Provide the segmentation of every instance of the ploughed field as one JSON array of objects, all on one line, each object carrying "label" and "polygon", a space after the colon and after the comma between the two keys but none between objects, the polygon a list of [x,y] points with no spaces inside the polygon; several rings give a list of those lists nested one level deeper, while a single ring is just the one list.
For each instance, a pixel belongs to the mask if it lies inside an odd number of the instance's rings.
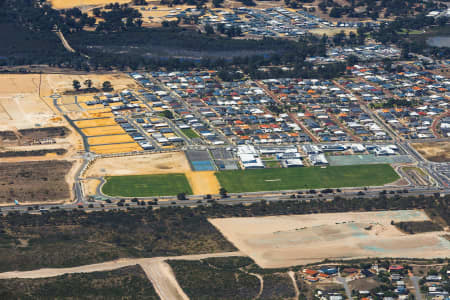
[{"label": "ploughed field", "polygon": [[124,176],[120,176],[106,177],[107,181],[103,187],[102,192],[108,195],[114,196],[135,197],[160,196],[176,195],[179,193],[192,194],[192,190],[186,177],[184,174],[161,174],[157,175],[146,175]]},{"label": "ploughed field", "polygon": [[347,187],[370,186],[380,186],[394,181],[400,178],[390,165],[386,164],[379,164],[377,165],[333,166],[329,166],[325,168],[317,167],[277,169],[242,170],[217,172],[216,175],[221,186],[231,193],[300,189],[328,188]]}]

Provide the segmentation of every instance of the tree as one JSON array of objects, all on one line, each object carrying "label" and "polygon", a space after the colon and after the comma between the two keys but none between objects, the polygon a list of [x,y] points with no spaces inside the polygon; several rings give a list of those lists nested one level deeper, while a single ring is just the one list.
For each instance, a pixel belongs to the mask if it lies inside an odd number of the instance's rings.
[{"label": "tree", "polygon": [[214,34],[214,29],[211,25],[207,24],[205,26],[205,30],[206,34],[210,35]]},{"label": "tree", "polygon": [[178,194],[177,195],[177,199],[180,200],[187,200],[186,195],[185,193],[180,193]]},{"label": "tree", "polygon": [[173,119],[174,118],[173,113],[169,110],[164,110],[161,114],[165,117],[169,119]]},{"label": "tree", "polygon": [[213,0],[212,2],[214,7],[216,8],[221,7],[221,6],[223,2],[223,0]]},{"label": "tree", "polygon": [[84,85],[89,89],[92,87],[92,80],[88,79],[84,81]]},{"label": "tree", "polygon": [[227,196],[227,191],[226,189],[222,187],[223,188],[220,188],[219,192],[222,198],[226,198]]},{"label": "tree", "polygon": [[73,80],[73,83],[72,84],[74,89],[78,91],[81,87],[81,85],[79,81],[77,80]]},{"label": "tree", "polygon": [[112,91],[113,89],[112,85],[110,81],[105,81],[104,83],[103,81],[102,87],[103,91]]}]

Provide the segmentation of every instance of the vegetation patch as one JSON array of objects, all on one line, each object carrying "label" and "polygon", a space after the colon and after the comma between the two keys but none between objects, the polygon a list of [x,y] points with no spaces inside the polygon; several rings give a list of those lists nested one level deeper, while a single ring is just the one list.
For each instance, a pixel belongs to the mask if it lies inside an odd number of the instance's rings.
[{"label": "vegetation patch", "polygon": [[[0,272],[16,270],[30,270],[46,267],[70,267],[108,261],[120,258],[131,257],[149,257],[234,251],[237,249],[225,239],[207,220],[200,211],[196,212],[188,208],[161,208],[154,211],[150,208],[146,209],[131,210],[127,212],[93,212],[88,214],[81,211],[66,212],[62,211],[54,212],[41,215],[19,214],[9,214],[0,219]],[[29,244],[23,248],[24,242]]]},{"label": "vegetation patch", "polygon": [[393,224],[402,231],[411,234],[412,234],[437,231],[442,231],[443,229],[440,225],[435,223],[431,221],[409,221],[405,222],[398,222]]},{"label": "vegetation patch", "polygon": [[260,299],[285,299],[295,297],[295,292],[292,280],[289,277],[286,273],[276,273],[272,274],[267,274],[263,276],[264,283],[264,287]]},{"label": "vegetation patch", "polygon": [[13,203],[15,199],[24,202],[31,202],[62,200],[69,198],[70,196],[69,186],[65,180],[65,176],[70,170],[72,163],[67,161],[54,160],[52,161],[41,161],[13,163],[0,163],[0,203]]},{"label": "vegetation patch", "polygon": [[79,299],[159,299],[152,285],[141,268],[136,265],[115,270],[102,272],[84,273],[68,274],[60,276],[38,279],[16,279],[0,280],[0,299],[7,299]]},{"label": "vegetation patch", "polygon": [[51,154],[62,155],[68,152],[67,151],[66,149],[59,148],[57,149],[42,149],[38,150],[22,151],[10,151],[0,152],[0,157],[19,157],[38,156],[44,156],[48,154]]},{"label": "vegetation patch", "polygon": [[155,175],[147,175],[125,176],[115,176],[106,178],[107,181],[103,187],[102,192],[111,196],[136,197],[165,196],[176,195],[180,193],[188,194],[192,194],[192,190],[186,177],[184,174],[159,174]]},{"label": "vegetation patch", "polygon": [[260,286],[259,280],[254,276],[246,273],[242,268],[254,262],[250,259],[245,257],[230,257],[228,258],[213,258],[197,261],[190,261],[176,260],[168,261],[172,268],[180,285],[187,295],[192,299],[254,299],[258,294]]},{"label": "vegetation patch", "polygon": [[371,186],[383,185],[395,181],[400,177],[398,175],[389,164],[380,164],[378,165],[340,166],[330,166],[325,168],[317,167],[277,169],[247,170],[225,171],[217,172],[216,175],[222,187],[232,193],[297,189],[320,188]]},{"label": "vegetation patch", "polygon": [[189,138],[198,138],[199,136],[195,131],[189,128],[185,129],[180,130],[184,133],[182,134],[186,135]]}]

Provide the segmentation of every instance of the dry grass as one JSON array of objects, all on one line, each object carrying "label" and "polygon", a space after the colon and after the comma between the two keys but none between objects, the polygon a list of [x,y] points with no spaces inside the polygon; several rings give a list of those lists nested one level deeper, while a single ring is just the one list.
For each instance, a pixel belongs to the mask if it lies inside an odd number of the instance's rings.
[{"label": "dry grass", "polygon": [[196,195],[219,194],[220,185],[215,175],[214,176],[215,171],[194,171],[190,172],[184,172],[191,186],[193,194]]},{"label": "dry grass", "polygon": [[115,144],[118,143],[129,143],[134,141],[129,135],[125,134],[123,135],[116,135],[104,136],[94,137],[88,138],[88,143],[91,145]]},{"label": "dry grass", "polygon": [[77,126],[80,128],[95,127],[102,126],[106,126],[117,125],[117,124],[113,118],[104,118],[102,119],[95,119],[89,120],[75,121],[76,126]]},{"label": "dry grass", "polygon": [[75,7],[88,6],[95,6],[108,4],[113,2],[114,3],[116,2],[121,4],[124,3],[129,3],[132,1],[128,0],[113,0],[115,1],[107,0],[50,0],[51,3],[53,8],[58,9],[66,9]]},{"label": "dry grass", "polygon": [[184,173],[190,171],[190,166],[183,152],[174,152],[170,153],[160,153],[144,155],[118,157],[112,158],[103,158],[95,161],[85,175],[91,177],[114,176],[135,175],[157,174],[180,173]]},{"label": "dry grass", "polygon": [[436,162],[450,162],[450,141],[446,141],[444,142],[419,143],[413,143],[411,144],[425,159]]},{"label": "dry grass", "polygon": [[138,143],[129,143],[127,144],[118,144],[110,145],[94,146],[90,147],[90,150],[95,153],[100,154],[109,154],[124,153],[137,151],[141,151],[143,150],[139,145]]},{"label": "dry grass", "polygon": [[89,136],[108,135],[125,133],[125,132],[122,127],[118,126],[120,125],[117,125],[113,126],[108,126],[100,127],[88,128],[82,129],[82,131],[85,135]]}]

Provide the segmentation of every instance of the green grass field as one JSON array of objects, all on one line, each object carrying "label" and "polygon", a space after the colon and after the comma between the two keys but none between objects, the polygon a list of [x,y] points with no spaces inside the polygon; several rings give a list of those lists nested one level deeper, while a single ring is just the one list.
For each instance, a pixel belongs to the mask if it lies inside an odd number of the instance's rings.
[{"label": "green grass field", "polygon": [[126,176],[114,176],[105,178],[107,181],[102,188],[102,192],[107,195],[113,196],[134,197],[165,196],[171,196],[180,193],[192,194],[192,190],[186,177],[184,174],[163,174],[159,175],[148,175]]},{"label": "green grass field", "polygon": [[369,165],[347,166],[329,166],[325,168],[316,167],[279,169],[242,170],[215,172],[221,186],[231,193],[281,190],[302,189],[329,188],[367,186],[377,186],[392,182],[399,178],[398,174],[387,164],[373,164]]},{"label": "green grass field", "polygon": [[186,135],[189,138],[198,138],[199,136],[195,131],[189,128],[185,129],[181,129],[181,130],[185,136]]}]

